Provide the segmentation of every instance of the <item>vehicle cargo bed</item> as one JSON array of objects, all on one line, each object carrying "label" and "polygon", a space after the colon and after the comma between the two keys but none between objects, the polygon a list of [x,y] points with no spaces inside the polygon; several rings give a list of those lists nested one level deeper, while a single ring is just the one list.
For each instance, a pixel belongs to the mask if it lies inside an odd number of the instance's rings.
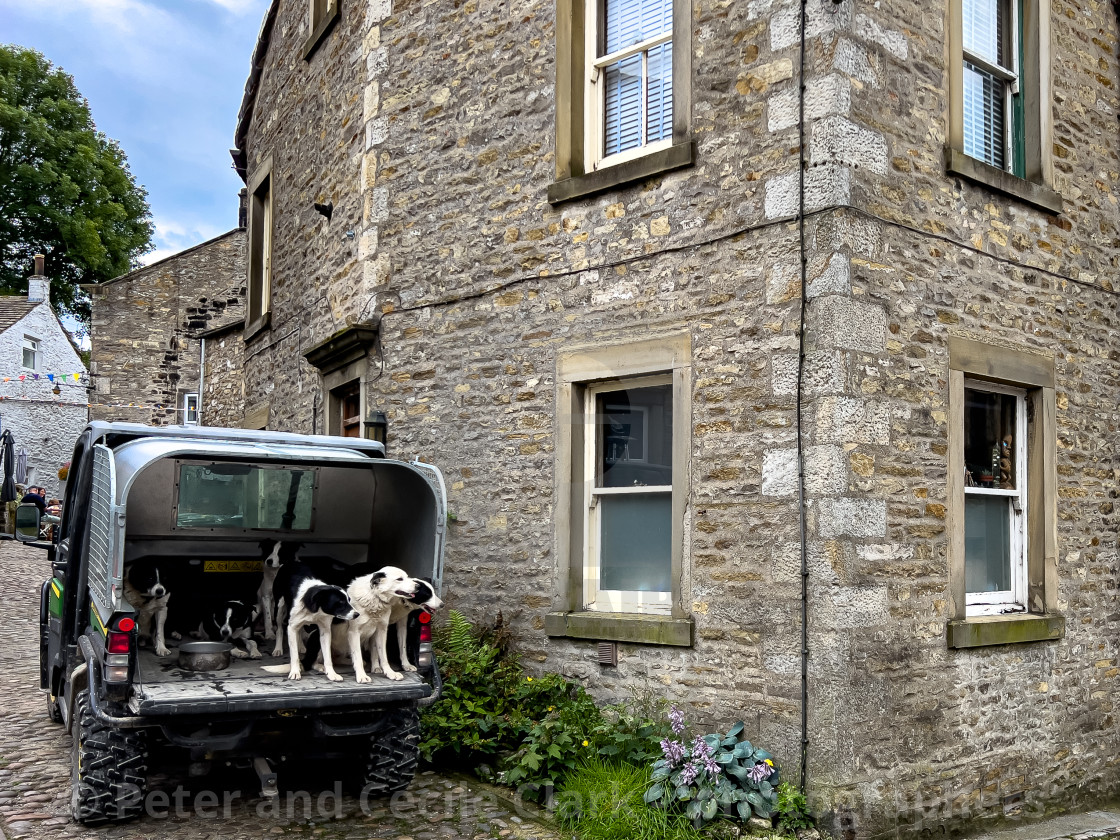
[{"label": "vehicle cargo bed", "polygon": [[394,681],[380,675],[372,675],[372,683],[358,684],[349,665],[336,669],[344,678],[342,682],[331,682],[325,675],[313,670],[304,670],[302,680],[287,680],[287,674],[270,674],[261,669],[262,665],[288,665],[289,658],[235,659],[227,669],[209,672],[191,672],[178,668],[176,647],[169,657],[157,657],[151,649],[139,650],[137,671],[128,705],[134,714],[155,715],[186,713],[213,713],[291,709],[331,709],[415,700],[428,696],[432,689],[414,673],[405,673],[403,681]]}]

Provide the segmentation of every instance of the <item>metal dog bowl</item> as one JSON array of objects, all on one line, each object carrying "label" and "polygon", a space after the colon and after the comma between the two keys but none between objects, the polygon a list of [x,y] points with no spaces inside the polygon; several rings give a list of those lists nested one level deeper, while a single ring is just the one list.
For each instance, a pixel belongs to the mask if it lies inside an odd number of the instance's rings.
[{"label": "metal dog bowl", "polygon": [[178,649],[178,662],[181,669],[191,671],[216,671],[228,668],[231,661],[231,652],[233,647],[230,643],[211,641],[194,641],[181,644]]}]

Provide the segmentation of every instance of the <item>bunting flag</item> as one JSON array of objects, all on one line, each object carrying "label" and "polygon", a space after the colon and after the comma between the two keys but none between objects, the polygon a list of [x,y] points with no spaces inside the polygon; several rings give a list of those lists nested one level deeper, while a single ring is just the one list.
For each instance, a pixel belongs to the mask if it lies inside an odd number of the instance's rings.
[{"label": "bunting flag", "polygon": [[158,410],[182,413],[196,409],[178,408],[169,404],[123,403],[108,403],[82,402],[57,399],[41,399],[18,397],[13,397],[0,395],[0,403],[7,402],[15,402],[64,406],[80,406],[88,408],[98,407],[115,408],[132,408],[140,410]]},{"label": "bunting flag", "polygon": [[74,373],[38,373],[11,375],[2,377],[2,382],[8,382],[14,379],[21,381],[26,381],[28,376],[37,381],[43,376],[53,383],[57,377],[60,380],[68,380],[72,378],[74,382],[80,382],[84,376],[88,378],[88,374],[84,372],[76,372]]}]

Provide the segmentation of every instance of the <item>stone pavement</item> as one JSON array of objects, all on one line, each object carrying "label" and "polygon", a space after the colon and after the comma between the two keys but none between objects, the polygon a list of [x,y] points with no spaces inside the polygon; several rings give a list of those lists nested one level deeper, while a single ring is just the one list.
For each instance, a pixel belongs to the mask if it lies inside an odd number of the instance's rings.
[{"label": "stone pavement", "polygon": [[558,833],[534,820],[530,812],[500,798],[486,786],[429,772],[419,775],[411,787],[388,800],[363,800],[343,793],[341,783],[331,778],[330,767],[310,766],[283,772],[279,802],[262,801],[254,773],[229,767],[202,779],[153,777],[144,817],[120,826],[88,829],[69,819],[70,737],[46,717],[45,696],[38,688],[38,591],[49,570],[44,551],[0,540],[0,600],[8,611],[0,628],[0,837],[15,838],[159,838],[163,840],[212,840],[269,836],[323,840],[448,840],[498,838],[513,840],[558,840]]}]

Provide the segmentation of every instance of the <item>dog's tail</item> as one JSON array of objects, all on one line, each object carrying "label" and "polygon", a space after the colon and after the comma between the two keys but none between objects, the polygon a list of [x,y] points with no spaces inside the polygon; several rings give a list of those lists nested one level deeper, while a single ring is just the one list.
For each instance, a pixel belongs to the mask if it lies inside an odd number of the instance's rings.
[{"label": "dog's tail", "polygon": [[264,671],[273,674],[287,674],[290,669],[290,664],[282,664],[280,665],[268,665],[258,666]]}]

